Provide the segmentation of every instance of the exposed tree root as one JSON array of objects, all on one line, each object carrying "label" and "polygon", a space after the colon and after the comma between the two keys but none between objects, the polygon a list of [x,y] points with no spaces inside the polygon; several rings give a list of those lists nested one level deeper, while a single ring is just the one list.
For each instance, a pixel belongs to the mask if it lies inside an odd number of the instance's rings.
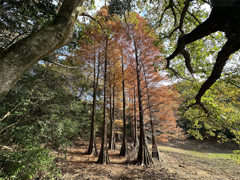
[{"label": "exposed tree root", "polygon": [[143,146],[139,146],[139,148],[137,160],[137,164],[138,164],[142,166],[147,165],[152,165],[154,164],[152,158],[146,145],[141,145]]},{"label": "exposed tree root", "polygon": [[91,155],[98,155],[97,146],[96,145],[96,141],[95,138],[92,142],[92,140],[90,141],[88,150],[86,154]]},{"label": "exposed tree root", "polygon": [[101,164],[110,164],[110,161],[107,148],[102,146],[99,156],[99,157],[96,163]]}]

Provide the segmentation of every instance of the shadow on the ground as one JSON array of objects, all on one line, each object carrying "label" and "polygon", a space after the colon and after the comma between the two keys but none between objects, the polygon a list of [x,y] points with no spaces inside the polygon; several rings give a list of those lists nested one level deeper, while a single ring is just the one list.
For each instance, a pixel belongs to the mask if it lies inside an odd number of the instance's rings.
[{"label": "shadow on the ground", "polygon": [[[100,180],[140,179],[159,180],[197,179],[207,179],[211,180],[220,179],[238,179],[240,170],[233,161],[229,160],[200,158],[201,157],[178,153],[178,150],[186,150],[210,153],[232,153],[233,149],[239,147],[232,143],[219,144],[214,140],[206,140],[202,141],[193,139],[189,139],[182,141],[171,141],[167,143],[161,143],[160,146],[168,146],[174,148],[178,148],[176,152],[171,152],[165,151],[161,152],[161,156],[164,162],[158,162],[153,166],[140,166],[136,165],[136,151],[131,152],[129,157],[120,156],[120,143],[117,144],[118,150],[108,150],[108,152],[111,164],[106,165],[96,164],[98,156],[91,155],[87,155],[86,152],[88,148],[87,142],[79,140],[76,142],[76,146],[69,149],[66,159],[62,162],[58,161],[58,164],[62,170],[63,174],[63,180],[79,180],[83,179]],[[98,143],[98,147],[100,147],[101,143]]]}]

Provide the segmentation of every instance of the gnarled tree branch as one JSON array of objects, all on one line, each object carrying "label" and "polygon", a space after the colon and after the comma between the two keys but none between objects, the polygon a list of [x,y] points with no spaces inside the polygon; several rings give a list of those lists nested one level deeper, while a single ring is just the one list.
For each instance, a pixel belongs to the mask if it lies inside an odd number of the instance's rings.
[{"label": "gnarled tree branch", "polygon": [[[240,49],[240,41],[238,37],[240,36],[240,26],[239,28],[240,20],[239,22],[240,14],[240,2],[235,0],[228,1],[216,0],[212,0],[213,9],[208,19],[204,22],[198,26],[191,32],[179,38],[177,47],[173,53],[168,57],[166,58],[167,62],[167,68],[169,68],[171,60],[181,53],[184,52],[185,45],[186,45],[212,33],[217,31],[221,31],[225,32],[228,40],[226,44],[222,48],[219,52],[211,74],[203,84],[195,98],[196,102],[187,107],[189,108],[195,105],[199,105],[203,109],[205,113],[209,113],[209,111],[200,100],[205,93],[221,76],[224,67],[230,55]],[[190,55],[186,54],[185,62],[189,70],[189,59]],[[191,67],[190,70],[191,73]]]},{"label": "gnarled tree branch", "polygon": [[192,70],[191,62],[191,58],[189,52],[185,49],[183,49],[181,53],[183,55],[185,59],[185,64],[190,73],[193,74],[194,72],[193,68]]}]

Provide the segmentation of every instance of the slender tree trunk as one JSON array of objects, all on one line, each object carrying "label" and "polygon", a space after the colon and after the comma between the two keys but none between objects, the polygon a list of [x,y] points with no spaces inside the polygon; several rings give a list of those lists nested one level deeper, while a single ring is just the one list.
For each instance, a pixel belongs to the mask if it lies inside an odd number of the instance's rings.
[{"label": "slender tree trunk", "polygon": [[[110,127],[110,137],[109,144],[111,142],[111,138],[112,134],[111,135],[112,131],[112,86],[111,75],[110,72],[108,78],[109,76],[109,83],[108,81],[109,87],[109,113]],[[109,64],[109,68],[110,70],[110,66]]]},{"label": "slender tree trunk", "polygon": [[144,76],[145,76],[144,79],[145,79],[147,94],[148,106],[150,121],[152,133],[152,157],[158,159],[158,160],[162,159],[160,158],[160,154],[157,146],[155,132],[153,122],[153,117],[150,101],[149,90],[148,83],[146,77],[146,72],[145,71],[143,67]]},{"label": "slender tree trunk", "polygon": [[[131,139],[131,143],[134,143],[135,135],[134,129],[135,131],[134,126],[134,117],[133,119],[134,115],[132,117],[131,113],[131,109],[129,104],[129,114],[130,129]],[[130,97],[129,99],[129,103],[130,103]],[[132,102],[133,104],[133,100],[132,98]],[[130,90],[129,91],[130,93]]]},{"label": "slender tree trunk", "polygon": [[96,104],[96,98],[98,87],[99,71],[100,62],[99,64],[100,56],[100,50],[99,53],[98,66],[97,79],[96,76],[96,65],[95,48],[94,50],[94,77],[93,94],[93,99],[92,114],[91,129],[91,133],[89,147],[87,153],[87,154],[91,155],[90,154],[98,155],[97,147],[96,145],[95,128],[95,120]]},{"label": "slender tree trunk", "polygon": [[122,74],[123,78],[122,80],[123,96],[123,140],[121,149],[120,154],[120,156],[126,156],[128,155],[127,144],[127,134],[126,119],[125,108],[126,110],[125,94],[125,87],[124,72],[123,54],[123,51],[122,54]]},{"label": "slender tree trunk", "polygon": [[154,128],[152,117],[150,114],[150,120],[152,132],[152,157],[157,159],[160,160],[161,160],[159,151],[157,146],[155,133]]},{"label": "slender tree trunk", "polygon": [[20,40],[4,51],[0,55],[0,100],[4,97],[11,88],[24,73],[34,64],[55,50],[71,42],[73,33],[74,33],[75,23],[79,14],[83,13],[83,9],[82,7],[84,0],[64,0],[64,1],[58,13],[52,23],[36,32],[33,33],[25,38]]},{"label": "slender tree trunk", "polygon": [[[121,142],[121,133],[117,133],[117,137],[116,142]],[[117,111],[117,119],[120,119],[119,110],[118,108]],[[118,132],[120,132],[120,128],[118,126]]]},{"label": "slender tree trunk", "polygon": [[106,39],[105,56],[105,64],[104,81],[104,107],[103,128],[103,134],[101,148],[100,153],[98,158],[97,163],[102,164],[110,164],[110,161],[108,153],[107,142],[107,59],[108,41],[108,37],[106,34]]},{"label": "slender tree trunk", "polygon": [[134,84],[134,123],[135,121],[134,126],[135,128],[134,133],[135,133],[134,138],[134,147],[138,147],[139,145],[138,135],[137,128],[137,124],[136,109],[136,93],[135,88],[136,88]]},{"label": "slender tree trunk", "polygon": [[[115,119],[115,115],[114,110],[115,112],[115,74],[114,72],[113,87],[113,99],[112,103],[113,102],[112,110],[111,114],[112,113],[111,117],[112,117],[110,120],[111,129],[110,130],[110,138],[109,145],[109,149],[114,150],[116,149],[115,138],[115,124],[114,126]],[[111,102],[111,97],[110,100]],[[111,108],[111,103],[110,106]]]},{"label": "slender tree trunk", "polygon": [[139,108],[140,126],[140,141],[138,155],[137,159],[137,163],[141,165],[149,165],[153,164],[153,161],[151,156],[149,152],[148,145],[146,138],[144,123],[143,107],[142,98],[142,91],[140,81],[140,70],[138,56],[138,51],[135,39],[135,37],[133,37],[134,42],[135,54],[136,62],[137,78],[138,94]]}]

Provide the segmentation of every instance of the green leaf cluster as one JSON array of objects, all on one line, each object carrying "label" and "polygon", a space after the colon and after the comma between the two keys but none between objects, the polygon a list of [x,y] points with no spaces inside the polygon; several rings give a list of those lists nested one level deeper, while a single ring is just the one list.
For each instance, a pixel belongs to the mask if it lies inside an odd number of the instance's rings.
[{"label": "green leaf cluster", "polygon": [[43,173],[47,171],[49,173],[44,177],[50,179],[60,178],[62,176],[59,174],[60,170],[56,165],[54,161],[54,156],[51,155],[50,150],[38,147],[27,147],[24,149],[15,150],[9,151],[3,150],[1,155],[0,156],[0,167],[3,167],[2,170],[3,173],[0,174],[0,177],[2,177],[5,179],[19,179],[21,180],[30,179],[36,176],[41,177]]},{"label": "green leaf cluster", "polygon": [[184,127],[187,132],[199,139],[203,139],[205,137],[219,137],[220,141],[225,142],[231,140],[235,141],[236,143],[240,144],[240,98],[240,89],[235,86],[226,83],[226,81],[219,80],[213,87],[206,92],[202,99],[203,103],[210,112],[209,114],[205,114],[205,112],[198,106],[194,106],[185,110],[184,108],[196,101],[192,98],[196,95],[198,88],[202,83],[196,83],[184,81],[179,83],[177,87],[183,98],[182,106],[180,109],[182,118],[179,121],[180,126]]},{"label": "green leaf cluster", "polygon": [[[82,138],[88,138],[90,134],[91,110],[91,104],[83,98],[89,96],[91,81],[88,81],[82,73],[81,68],[77,69],[71,69],[61,68],[49,63],[38,63],[33,66],[17,83],[0,103],[0,150],[1,154],[0,163],[0,169],[3,169],[0,176],[4,178],[10,177],[20,179],[27,179],[33,177],[39,177],[43,171],[45,175],[58,174],[59,171],[55,168],[54,158],[48,149],[53,149],[64,152],[67,147],[72,145],[71,139]],[[101,123],[98,111],[97,121]],[[98,109],[101,111],[101,105]]]}]

